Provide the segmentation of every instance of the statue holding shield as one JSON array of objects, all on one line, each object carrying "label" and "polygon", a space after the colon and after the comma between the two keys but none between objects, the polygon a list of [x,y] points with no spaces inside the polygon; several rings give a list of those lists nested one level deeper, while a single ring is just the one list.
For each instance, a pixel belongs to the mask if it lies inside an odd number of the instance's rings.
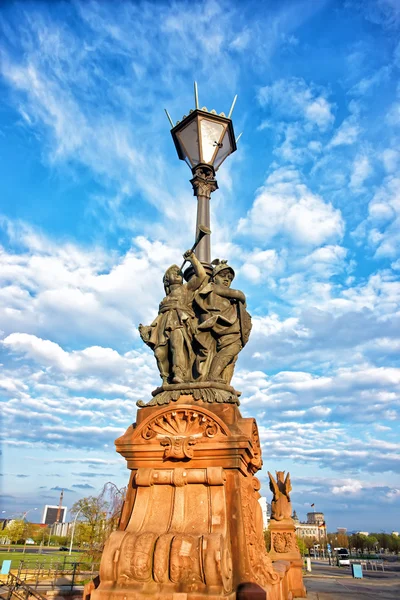
[{"label": "statue holding shield", "polygon": [[237,356],[248,340],[251,328],[251,318],[246,309],[246,299],[244,293],[230,287],[235,275],[233,268],[227,264],[227,261],[217,259],[212,263],[214,267],[210,282],[199,290],[195,297],[195,302],[200,310],[196,339],[199,345],[199,351],[197,355],[197,369],[205,380],[230,384]]}]

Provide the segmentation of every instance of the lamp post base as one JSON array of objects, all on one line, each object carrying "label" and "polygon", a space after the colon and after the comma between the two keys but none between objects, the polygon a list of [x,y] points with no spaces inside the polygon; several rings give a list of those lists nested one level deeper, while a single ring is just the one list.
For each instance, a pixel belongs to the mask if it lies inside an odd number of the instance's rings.
[{"label": "lamp post base", "polygon": [[138,411],[137,420],[116,443],[117,451],[124,457],[131,472],[127,496],[122,513],[119,530],[112,533],[104,549],[100,569],[100,583],[96,589],[90,588],[90,600],[233,600],[237,598],[252,598],[249,592],[254,592],[254,599],[260,598],[260,591],[265,590],[268,600],[287,600],[291,597],[289,561],[281,561],[275,569],[264,545],[262,511],[258,501],[260,482],[253,475],[262,467],[261,452],[256,422],[251,418],[243,418],[236,405],[216,404],[209,405],[187,394],[180,405],[142,408]]}]

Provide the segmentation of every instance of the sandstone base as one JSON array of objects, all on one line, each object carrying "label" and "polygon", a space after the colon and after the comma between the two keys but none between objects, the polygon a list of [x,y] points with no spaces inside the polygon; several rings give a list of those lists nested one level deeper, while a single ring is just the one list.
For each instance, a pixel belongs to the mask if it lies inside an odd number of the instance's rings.
[{"label": "sandstone base", "polygon": [[272,518],[268,527],[271,533],[271,550],[269,554],[273,561],[289,561],[291,566],[287,576],[289,587],[292,592],[294,598],[298,598],[306,597],[306,590],[303,582],[302,569],[303,563],[297,543],[295,532],[295,526],[292,518],[279,521],[274,521]]},{"label": "sandstone base", "polygon": [[258,502],[260,483],[253,475],[262,467],[261,452],[256,421],[250,418],[242,418],[236,405],[228,404],[207,404],[187,395],[165,407],[146,407],[139,410],[137,420],[116,443],[117,451],[126,458],[131,475],[119,529],[111,535],[104,549],[100,569],[100,583],[96,589],[89,585],[86,589],[86,600],[128,600],[232,600],[236,598],[238,586],[252,582],[266,591],[268,600],[289,600],[303,587],[301,573],[295,560],[279,560],[274,564],[265,549],[261,508]]}]

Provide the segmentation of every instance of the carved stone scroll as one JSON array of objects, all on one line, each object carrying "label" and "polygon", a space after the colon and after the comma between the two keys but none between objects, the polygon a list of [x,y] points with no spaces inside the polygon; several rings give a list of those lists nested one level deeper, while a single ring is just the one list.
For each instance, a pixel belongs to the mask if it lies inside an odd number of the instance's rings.
[{"label": "carved stone scroll", "polygon": [[267,553],[263,537],[262,514],[261,508],[258,502],[258,495],[255,494],[260,487],[260,482],[255,478],[248,478],[241,480],[241,487],[244,525],[246,536],[249,559],[253,575],[257,583],[263,586],[266,586],[271,583],[275,583],[279,581],[279,576],[274,570],[271,559]]}]

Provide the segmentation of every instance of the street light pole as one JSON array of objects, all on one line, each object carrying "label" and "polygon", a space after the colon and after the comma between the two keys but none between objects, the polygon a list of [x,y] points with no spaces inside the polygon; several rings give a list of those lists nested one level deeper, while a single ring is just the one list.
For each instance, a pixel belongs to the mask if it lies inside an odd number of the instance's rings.
[{"label": "street light pole", "polygon": [[[215,173],[214,168],[208,165],[199,165],[193,168],[192,172],[194,176],[190,181],[193,187],[194,196],[197,196],[197,209],[196,232],[196,237],[198,236],[200,225],[210,228],[210,205],[211,193],[218,189],[218,184],[215,178]],[[197,258],[203,263],[210,264],[211,258],[210,236],[205,236],[199,243],[195,251]]]},{"label": "street light pole", "polygon": [[[36,508],[29,509],[29,510],[24,512],[22,518],[22,520],[25,520],[28,513],[32,511],[36,511],[37,510],[37,506]],[[24,544],[23,553],[25,553],[26,549],[26,535],[24,535]]]},{"label": "street light pole", "polygon": [[79,509],[75,516],[74,523],[73,521],[73,526],[72,530],[71,539],[69,551],[69,555],[71,555],[72,551],[74,537],[76,524],[77,518],[81,511],[82,511],[82,507],[81,509]]},{"label": "street light pole", "polygon": [[27,514],[29,514],[29,512],[38,510],[37,507],[36,508],[32,508],[27,511],[24,512],[22,516],[22,519],[25,519]]},{"label": "street light pole", "polygon": [[[179,158],[185,161],[191,169],[193,176],[191,183],[193,187],[194,194],[197,198],[196,239],[200,230],[200,225],[210,229],[210,203],[211,195],[218,187],[215,174],[226,158],[236,150],[236,141],[231,116],[236,101],[235,97],[227,117],[223,112],[218,114],[215,110],[208,111],[206,107],[199,108],[198,91],[196,81],[194,85],[195,99],[195,109],[174,124],[167,110],[166,113],[171,126],[171,132]],[[196,249],[195,254],[207,271],[212,272],[211,259],[210,236],[206,236],[201,240]],[[185,274],[185,278],[190,277],[190,267]]]}]

